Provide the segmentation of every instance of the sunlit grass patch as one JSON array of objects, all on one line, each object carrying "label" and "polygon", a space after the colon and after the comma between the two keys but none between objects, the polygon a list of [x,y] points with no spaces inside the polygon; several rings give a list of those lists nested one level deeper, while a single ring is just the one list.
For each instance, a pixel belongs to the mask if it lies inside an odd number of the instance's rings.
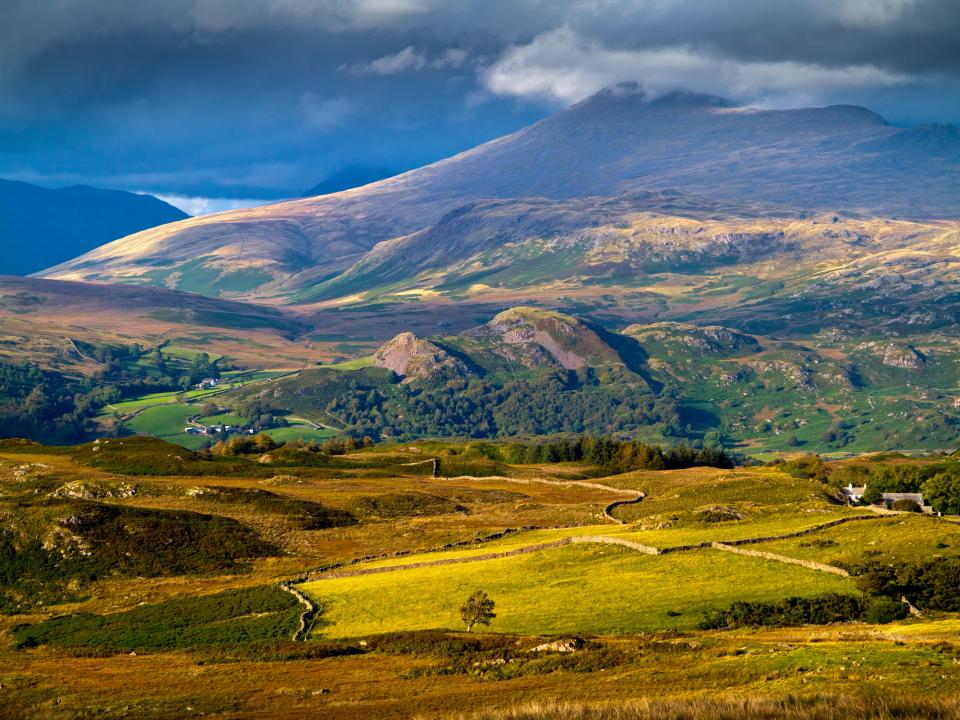
[{"label": "sunlit grass patch", "polygon": [[600,634],[632,633],[670,628],[692,629],[707,609],[724,607],[738,600],[764,601],[853,589],[848,579],[798,567],[711,551],[652,557],[619,546],[579,545],[542,552],[486,561],[421,568],[361,576],[328,579],[305,584],[303,588],[325,606],[323,636],[344,637],[390,631],[461,627],[457,608],[474,589],[483,588],[498,604],[492,630],[525,634],[581,633]]}]

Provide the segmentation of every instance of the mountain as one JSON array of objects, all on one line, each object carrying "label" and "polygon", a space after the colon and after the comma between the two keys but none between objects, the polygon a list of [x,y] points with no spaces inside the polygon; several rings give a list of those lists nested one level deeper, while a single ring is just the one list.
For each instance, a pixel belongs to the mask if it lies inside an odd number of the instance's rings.
[{"label": "mountain", "polygon": [[303,193],[302,197],[310,197],[335,193],[367,185],[399,174],[399,170],[382,167],[377,167],[359,164],[352,164],[337,171],[326,177],[319,183]]},{"label": "mountain", "polygon": [[75,186],[59,189],[50,189],[18,181],[0,180],[0,235],[4,248],[4,258],[0,273],[18,275],[29,274],[84,253],[104,243],[149,228],[189,217],[178,209],[152,196],[83,186]]},{"label": "mountain", "polygon": [[[896,128],[865,108],[845,106],[791,110],[756,110],[705,96],[677,94],[651,100],[634,86],[618,86],[520,131],[432,165],[365,186],[328,195],[191,219],[125,237],[46,271],[44,277],[160,285],[210,294],[298,303],[351,303],[373,291],[398,290],[417,301],[423,288],[442,293],[450,287],[420,283],[422,271],[456,267],[460,292],[483,283],[489,260],[509,262],[513,275],[549,276],[558,263],[565,273],[586,253],[608,265],[589,276],[631,276],[626,286],[644,286],[644,277],[679,262],[704,268],[775,259],[784,252],[789,224],[823,215],[860,222],[895,217],[943,222],[960,219],[960,148],[952,127]],[[714,229],[730,217],[750,231],[698,233],[696,225],[710,220]],[[856,256],[844,235],[824,241],[834,255]],[[885,237],[883,233],[862,239],[864,252]],[[777,218],[772,228],[763,225],[764,218]]]}]

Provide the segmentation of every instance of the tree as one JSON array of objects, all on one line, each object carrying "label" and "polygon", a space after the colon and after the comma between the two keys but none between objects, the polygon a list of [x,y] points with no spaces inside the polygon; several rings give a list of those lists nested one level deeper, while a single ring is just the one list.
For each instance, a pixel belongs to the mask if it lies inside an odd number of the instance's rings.
[{"label": "tree", "polygon": [[478,590],[471,594],[464,604],[460,609],[460,613],[468,632],[472,631],[473,626],[478,624],[489,625],[491,620],[497,616],[493,611],[495,604],[483,590]]},{"label": "tree", "polygon": [[883,498],[883,494],[877,486],[873,485],[868,485],[862,497],[862,501],[867,504],[878,504]]},{"label": "tree", "polygon": [[255,450],[259,452],[268,452],[278,447],[278,445],[269,434],[262,432],[254,437],[253,441]]},{"label": "tree", "polygon": [[960,476],[946,473],[939,473],[923,484],[922,489],[925,496],[929,501],[935,511],[947,514],[960,514]]}]

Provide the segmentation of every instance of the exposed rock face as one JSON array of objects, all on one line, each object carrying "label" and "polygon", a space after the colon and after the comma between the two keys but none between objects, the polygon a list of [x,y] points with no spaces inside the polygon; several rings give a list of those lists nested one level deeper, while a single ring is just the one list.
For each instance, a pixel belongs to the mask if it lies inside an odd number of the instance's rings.
[{"label": "exposed rock face", "polygon": [[378,349],[373,356],[374,366],[388,369],[403,377],[408,381],[443,374],[458,376],[470,373],[467,366],[461,361],[433,342],[420,338],[408,331],[398,335]]},{"label": "exposed rock face", "polygon": [[584,647],[584,641],[580,638],[571,638],[567,639],[560,639],[543,643],[532,648],[528,651],[534,653],[544,652],[567,653],[578,651]]},{"label": "exposed rock face", "polygon": [[494,317],[483,329],[495,343],[500,342],[510,347],[502,348],[502,352],[513,360],[530,368],[557,363],[567,369],[576,369],[591,365],[622,362],[614,349],[608,346],[590,326],[576,319],[559,313],[530,308],[517,307],[507,310]]},{"label": "exposed rock face", "polygon": [[891,344],[882,349],[883,354],[882,359],[883,364],[892,367],[907,369],[918,369],[923,366],[925,360],[924,356],[910,346],[895,345]]}]

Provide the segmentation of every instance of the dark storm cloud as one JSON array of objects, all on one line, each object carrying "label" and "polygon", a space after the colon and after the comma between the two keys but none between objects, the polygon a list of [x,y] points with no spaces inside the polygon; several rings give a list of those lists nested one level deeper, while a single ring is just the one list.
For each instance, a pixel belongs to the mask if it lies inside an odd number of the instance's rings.
[{"label": "dark storm cloud", "polygon": [[358,163],[402,169],[436,159],[514,129],[613,82],[636,79],[653,91],[684,87],[767,106],[851,101],[871,106],[898,123],[960,120],[960,12],[956,0],[565,0],[167,0],[161,4],[123,0],[5,0],[0,27],[0,174],[49,183],[85,182],[184,195],[263,198],[294,194],[343,166]]}]

